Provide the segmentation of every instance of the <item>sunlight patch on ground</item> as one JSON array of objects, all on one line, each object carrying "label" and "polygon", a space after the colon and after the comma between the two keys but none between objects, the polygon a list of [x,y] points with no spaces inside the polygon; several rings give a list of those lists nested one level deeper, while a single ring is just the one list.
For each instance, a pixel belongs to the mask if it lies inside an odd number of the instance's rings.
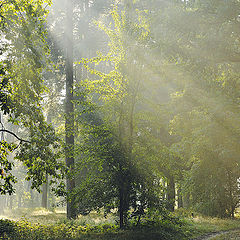
[{"label": "sunlight patch on ground", "polygon": [[48,215],[53,213],[47,210],[41,209],[39,210],[37,210],[33,211],[31,215],[35,216],[44,215]]}]

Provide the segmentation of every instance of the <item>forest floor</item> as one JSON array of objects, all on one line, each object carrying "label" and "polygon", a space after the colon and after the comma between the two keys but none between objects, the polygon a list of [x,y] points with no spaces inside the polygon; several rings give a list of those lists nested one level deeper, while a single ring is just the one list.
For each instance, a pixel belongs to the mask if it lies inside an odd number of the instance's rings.
[{"label": "forest floor", "polygon": [[192,235],[189,239],[196,240],[240,240],[240,210],[239,208],[235,216],[235,219],[226,219],[214,218],[203,216],[199,214],[194,214],[194,217],[190,217],[190,215],[188,211],[183,210],[183,212],[177,210],[175,214],[184,220],[187,224],[187,226],[185,230],[184,229],[185,232],[190,231],[190,235]]},{"label": "forest floor", "polygon": [[201,236],[197,238],[194,239],[197,240],[240,240],[240,230],[230,230],[228,231],[222,231],[214,233],[207,234],[203,236]]},{"label": "forest floor", "polygon": [[[224,219],[204,217],[196,214],[194,217],[190,217],[185,212],[177,211],[176,216],[180,218],[184,223],[181,229],[187,237],[182,238],[180,239],[209,240],[240,240],[240,218],[233,219]],[[66,218],[66,214],[64,210],[58,209],[54,211],[48,211],[41,208],[37,208],[33,209],[21,209],[5,212],[5,216],[0,216],[0,218],[6,218],[18,222],[27,222],[33,224],[48,226],[66,226],[73,225],[81,227],[86,226],[96,226],[113,225],[116,223],[117,217],[113,215],[109,215],[106,219],[103,214],[94,212],[86,216],[82,216],[70,223]],[[152,240],[154,239],[161,240],[158,236],[160,229],[156,232],[148,232],[148,233],[137,231],[114,231],[112,232],[102,232],[96,235],[96,238],[92,237],[83,239],[119,239],[123,240],[134,239]],[[179,240],[180,238],[175,238]]]},{"label": "forest floor", "polygon": [[224,219],[205,217],[201,216],[203,217],[198,217],[190,219],[191,218],[186,218],[186,220],[190,226],[192,225],[191,231],[193,235],[194,236],[190,239],[197,240],[234,240],[240,240],[240,219],[238,218],[234,219]]}]

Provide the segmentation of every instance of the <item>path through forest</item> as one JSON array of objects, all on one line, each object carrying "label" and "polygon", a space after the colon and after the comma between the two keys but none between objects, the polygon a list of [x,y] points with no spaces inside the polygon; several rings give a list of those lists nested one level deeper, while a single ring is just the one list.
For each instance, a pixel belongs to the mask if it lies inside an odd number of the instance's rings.
[{"label": "path through forest", "polygon": [[240,231],[239,229],[237,230],[223,231],[210,233],[206,235],[199,237],[193,240],[240,240]]}]

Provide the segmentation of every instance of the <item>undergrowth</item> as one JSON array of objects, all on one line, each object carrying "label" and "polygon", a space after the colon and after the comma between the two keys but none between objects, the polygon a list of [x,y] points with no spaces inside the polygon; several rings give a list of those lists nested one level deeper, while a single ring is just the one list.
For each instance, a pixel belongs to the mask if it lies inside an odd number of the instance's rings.
[{"label": "undergrowth", "polygon": [[117,239],[121,240],[132,239],[140,240],[149,239],[153,240],[156,239],[168,240],[183,239],[187,239],[181,228],[180,222],[177,224],[171,222],[167,220],[157,222],[147,221],[137,226],[133,225],[129,225],[126,229],[120,230],[117,225],[111,224],[105,224],[93,226],[87,224],[85,225],[79,225],[77,221],[67,221],[63,223],[48,224],[48,225],[33,223],[24,220],[16,221],[4,220],[0,220],[0,236],[7,239],[16,240],[59,240],[72,239],[76,240],[79,239],[90,240],[97,239],[112,240]]},{"label": "undergrowth", "polygon": [[17,220],[0,220],[0,240],[1,238],[12,240],[63,240],[67,239],[78,240],[84,239],[85,240],[148,240],[181,240],[192,239],[206,233],[240,228],[239,220],[212,218],[205,217],[194,212],[188,211],[181,209],[172,214],[160,214],[157,212],[153,214],[142,217],[140,222],[136,219],[132,219],[124,230],[120,230],[118,225],[115,223],[116,217],[114,214],[105,219],[103,214],[94,212],[87,216],[81,216],[76,220],[67,220],[64,213],[45,212],[41,209],[36,209],[27,215],[23,211],[18,215],[22,217]]}]

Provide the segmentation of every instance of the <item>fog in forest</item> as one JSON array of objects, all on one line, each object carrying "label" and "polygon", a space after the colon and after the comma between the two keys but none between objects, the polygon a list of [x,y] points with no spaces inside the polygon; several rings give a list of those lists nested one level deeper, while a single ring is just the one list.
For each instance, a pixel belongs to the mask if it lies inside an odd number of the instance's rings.
[{"label": "fog in forest", "polygon": [[[239,228],[240,180],[240,108],[240,19],[240,2],[236,0],[34,0],[0,0],[0,163],[0,238],[13,239],[82,239],[82,234],[89,233],[89,239],[97,239],[94,234],[99,233],[100,239],[194,239],[205,233]],[[33,224],[32,233],[24,224]],[[108,238],[109,231],[116,238]],[[232,234],[227,239],[237,239]],[[12,230],[6,225],[17,226]],[[64,235],[69,224],[70,231]],[[51,237],[50,231],[57,231]],[[208,222],[211,217],[215,222]]]}]

